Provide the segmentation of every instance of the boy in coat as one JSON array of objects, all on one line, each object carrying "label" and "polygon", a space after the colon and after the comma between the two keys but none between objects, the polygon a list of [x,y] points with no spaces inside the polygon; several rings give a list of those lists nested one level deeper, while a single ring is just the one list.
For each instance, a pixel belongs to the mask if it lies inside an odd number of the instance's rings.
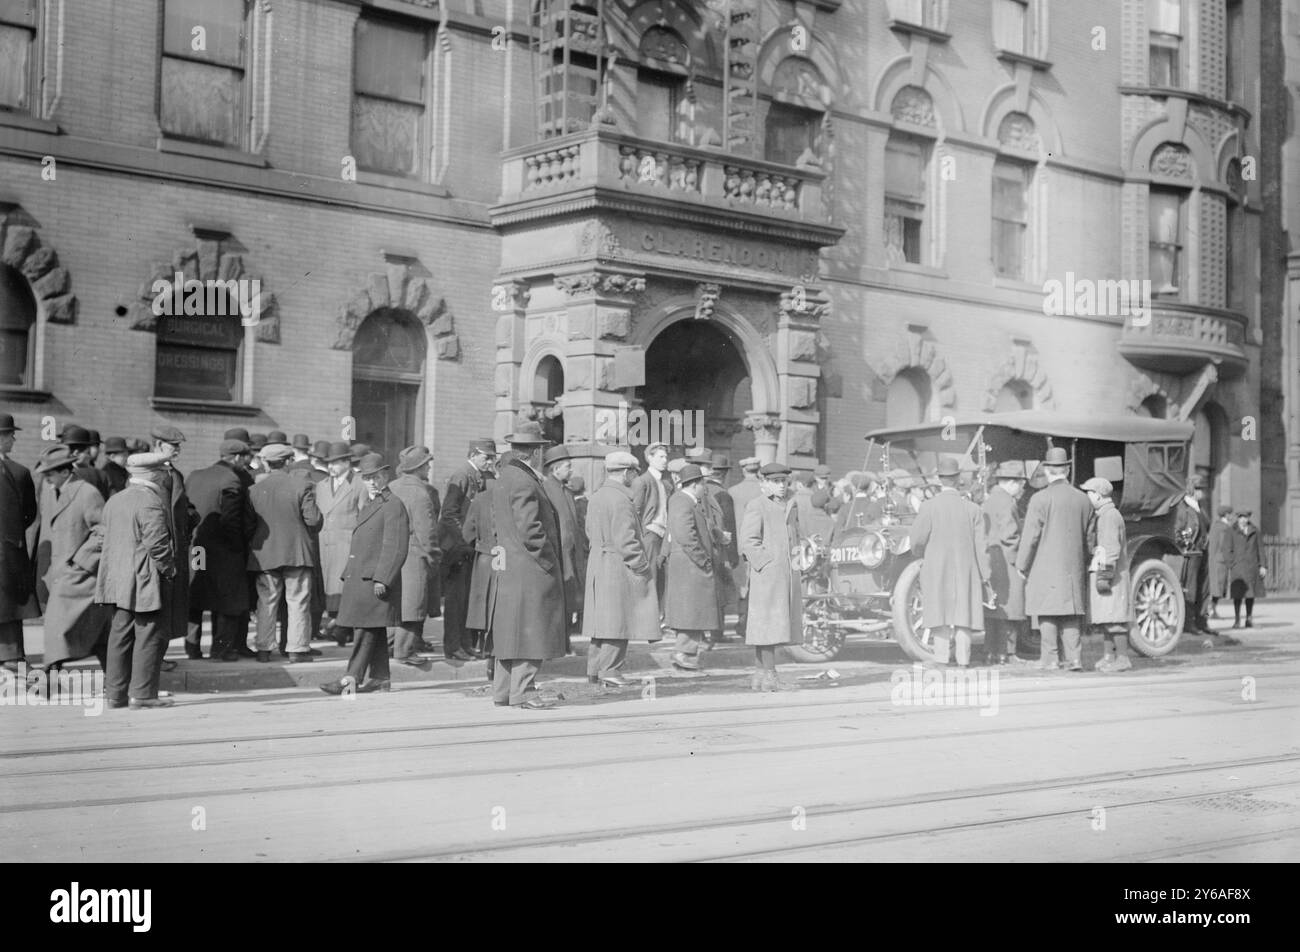
[{"label": "boy in coat", "polygon": [[1132,669],[1128,635],[1131,622],[1130,586],[1127,574],[1128,556],[1124,521],[1112,499],[1113,485],[1102,477],[1093,477],[1081,485],[1095,511],[1094,519],[1089,529],[1089,545],[1093,552],[1088,581],[1090,623],[1094,630],[1100,629],[1104,635],[1104,654],[1094,670],[1104,673],[1116,673]]},{"label": "boy in coat", "polygon": [[364,693],[389,690],[391,681],[387,643],[387,629],[399,624],[401,618],[402,570],[410,545],[409,521],[405,507],[388,487],[389,468],[379,453],[368,453],[361,459],[357,475],[364,487],[365,498],[352,536],[339,604],[338,624],[356,632],[346,677],[320,686],[326,693],[339,695],[349,691]]},{"label": "boy in coat", "polygon": [[954,636],[956,664],[961,667],[969,667],[972,631],[984,631],[983,609],[985,580],[988,576],[987,554],[982,536],[982,516],[978,506],[957,492],[960,466],[954,457],[940,459],[936,474],[942,486],[937,494],[921,503],[910,533],[912,550],[925,558],[920,572],[923,606],[923,626],[934,631],[934,651],[940,664],[948,664],[950,636]]},{"label": "boy in coat", "polygon": [[1253,627],[1253,609],[1255,598],[1262,593],[1266,570],[1262,564],[1262,552],[1258,530],[1251,521],[1251,511],[1237,512],[1236,526],[1231,536],[1230,549],[1230,592],[1233,600],[1234,614],[1233,629],[1241,627],[1241,606],[1244,599],[1246,610],[1245,628]]},{"label": "boy in coat", "polygon": [[159,681],[171,620],[166,610],[171,603],[169,589],[177,580],[177,552],[172,530],[170,494],[164,495],[163,472],[167,457],[156,453],[138,453],[128,458],[129,487],[113,496],[103,509],[103,550],[97,573],[95,600],[113,611],[105,679],[106,702],[110,708],[148,708],[172,706],[173,698],[159,696]]},{"label": "boy in coat", "polygon": [[587,673],[589,682],[621,688],[629,684],[620,673],[626,658],[628,643],[633,638],[654,642],[660,639],[658,598],[630,489],[631,483],[636,474],[636,459],[628,452],[612,452],[605,457],[606,482],[597,489],[589,502],[586,529],[591,548],[586,584],[582,633],[591,639],[588,654]]},{"label": "boy in coat", "polygon": [[802,598],[800,574],[791,564],[791,553],[801,544],[798,504],[788,496],[791,469],[783,463],[769,463],[760,469],[760,495],[749,502],[743,513],[739,532],[741,549],[750,566],[749,583],[750,619],[744,640],[755,649],[755,669],[750,688],[756,691],[776,691],[781,689],[776,668],[776,647],[801,640],[802,633]]},{"label": "boy in coat", "polygon": [[689,671],[699,670],[699,657],[704,645],[704,633],[720,628],[721,620],[715,588],[716,580],[715,571],[716,557],[711,525],[703,499],[703,471],[696,464],[687,464],[680,470],[680,490],[668,498],[668,535],[671,541],[666,568],[667,575],[663,603],[666,625],[677,633],[676,651],[672,657],[674,666]]}]

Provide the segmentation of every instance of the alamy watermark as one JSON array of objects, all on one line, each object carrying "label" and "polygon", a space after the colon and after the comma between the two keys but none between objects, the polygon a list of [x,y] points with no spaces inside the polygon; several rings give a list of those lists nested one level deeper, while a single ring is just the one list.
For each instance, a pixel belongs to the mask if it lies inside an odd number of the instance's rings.
[{"label": "alamy watermark", "polygon": [[965,706],[978,707],[980,716],[993,716],[999,712],[999,676],[997,670],[963,668],[927,669],[918,661],[910,669],[896,669],[891,676],[891,702],[896,706]]},{"label": "alamy watermark", "polygon": [[1066,271],[1065,280],[1051,279],[1044,282],[1042,310],[1046,316],[1095,316],[1132,317],[1132,326],[1143,327],[1151,322],[1152,282],[1148,279],[1117,280],[1078,278],[1073,271]]},{"label": "alamy watermark", "polygon": [[154,296],[151,306],[153,314],[158,317],[168,316],[239,317],[242,325],[247,327],[259,325],[262,306],[260,279],[210,279],[203,281],[185,278],[184,272],[177,271],[171,281],[161,277],[154,281],[151,290]]},{"label": "alamy watermark", "polygon": [[104,710],[104,671],[97,669],[61,670],[54,672],[43,670],[29,671],[25,662],[18,662],[16,673],[8,671],[0,673],[0,706],[25,706],[30,707],[61,706],[84,707],[84,716],[98,716]]},{"label": "alamy watermark", "polygon": [[704,429],[704,415],[702,410],[670,410],[635,408],[621,400],[617,408],[599,408],[595,410],[593,439],[599,443],[630,446],[645,446],[655,443],[695,448],[703,445]]}]

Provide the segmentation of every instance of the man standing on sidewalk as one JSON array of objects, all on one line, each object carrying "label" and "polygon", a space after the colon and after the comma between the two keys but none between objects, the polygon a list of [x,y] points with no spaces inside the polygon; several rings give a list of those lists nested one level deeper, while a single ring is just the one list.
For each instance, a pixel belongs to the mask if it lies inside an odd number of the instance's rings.
[{"label": "man standing on sidewalk", "polygon": [[1014,567],[1022,531],[1022,523],[1017,501],[1024,489],[1026,476],[1023,460],[1009,460],[998,464],[993,476],[995,483],[981,505],[984,537],[989,566],[988,581],[995,595],[994,607],[985,611],[987,625],[985,647],[988,662],[993,665],[1018,665],[1024,663],[1017,653],[1018,635],[1025,625],[1024,598],[1024,581]]},{"label": "man standing on sidewalk", "polygon": [[256,519],[256,527],[249,548],[248,569],[257,572],[257,649],[259,662],[269,662],[276,639],[276,628],[281,600],[287,601],[287,649],[291,663],[309,662],[312,658],[310,643],[311,582],[313,559],[311,531],[321,525],[322,519],[311,483],[285,470],[293,450],[285,443],[269,443],[259,454],[268,471],[266,478],[256,483],[249,494]]},{"label": "man standing on sidewalk", "polygon": [[690,671],[698,670],[705,633],[719,629],[721,621],[716,592],[716,556],[710,522],[703,501],[703,474],[699,466],[688,464],[681,469],[680,490],[669,499],[668,530],[672,543],[668,559],[664,601],[665,623],[676,633],[677,641],[672,663],[678,668]]},{"label": "man standing on sidewalk", "polygon": [[482,655],[477,646],[470,644],[465,622],[474,560],[474,549],[465,543],[462,533],[462,523],[474,498],[493,476],[493,465],[496,459],[496,444],[491,438],[470,441],[466,463],[449,478],[443,498],[438,530],[440,547],[443,553],[442,578],[442,593],[445,599],[443,615],[443,653],[446,660],[467,661]]},{"label": "man standing on sidewalk", "polygon": [[172,706],[173,699],[159,697],[159,683],[165,649],[170,635],[170,618],[165,608],[171,603],[169,589],[177,578],[176,551],[168,510],[172,501],[162,485],[165,456],[155,453],[141,453],[128,458],[129,487],[113,496],[103,507],[104,544],[96,578],[95,601],[113,609],[105,679],[106,700],[109,707],[151,708]]},{"label": "man standing on sidewalk", "polygon": [[211,660],[236,661],[241,657],[235,646],[245,644],[250,601],[248,580],[249,544],[256,526],[256,519],[250,502],[248,484],[239,462],[248,449],[243,441],[232,439],[221,442],[218,459],[214,465],[191,473],[186,489],[197,514],[197,523],[193,539],[194,551],[202,555],[194,559],[195,569],[190,587],[189,631],[187,641],[197,646],[200,638],[203,613],[209,611],[212,619],[212,643],[209,655]]},{"label": "man standing on sidewalk", "polygon": [[587,673],[590,682],[621,688],[629,683],[620,676],[631,638],[653,642],[660,639],[659,606],[629,487],[637,469],[633,454],[619,451],[605,457],[606,482],[593,494],[588,506],[586,529],[591,548],[586,585],[582,633],[589,638]]},{"label": "man standing on sidewalk", "polygon": [[428,490],[427,477],[432,455],[425,446],[410,446],[400,452],[397,467],[399,475],[389,485],[390,490],[404,505],[408,513],[409,531],[408,553],[402,568],[400,624],[391,629],[394,661],[419,667],[423,662],[417,651],[429,610],[430,577],[440,571],[441,553],[436,541],[436,516],[433,499]]},{"label": "man standing on sidewalk", "polygon": [[663,556],[664,539],[668,531],[668,501],[673,492],[669,478],[665,475],[668,465],[668,447],[662,443],[651,443],[644,452],[648,469],[633,481],[632,488],[633,503],[638,516],[646,553],[656,580],[656,587],[662,608],[665,582]]},{"label": "man standing on sidewalk", "polygon": [[1048,451],[1042,466],[1048,484],[1029,501],[1015,568],[1026,580],[1026,613],[1038,618],[1041,635],[1040,666],[1047,671],[1058,668],[1058,633],[1065,656],[1061,666],[1072,671],[1082,671],[1081,634],[1083,616],[1087,610],[1086,571],[1088,563],[1087,532],[1093,509],[1088,497],[1069,483],[1070,461],[1065,448],[1053,447]]},{"label": "man standing on sidewalk", "polygon": [[[740,460],[739,464],[743,472],[743,480],[726,491],[732,498],[734,506],[733,511],[742,515],[751,500],[758,497],[761,491],[758,475],[761,463],[757,457],[748,457]],[[736,635],[742,639],[745,637],[748,619],[749,565],[742,552],[737,551],[738,557],[732,573],[733,586],[736,594],[738,618],[736,626]]]},{"label": "man standing on sidewalk", "polygon": [[571,474],[572,466],[568,448],[562,445],[547,449],[544,459],[547,474],[543,481],[546,493],[557,513],[559,520],[568,630],[574,630],[573,616],[582,611],[585,586],[584,568],[587,560],[585,531],[577,519],[577,513],[572,494],[566,489],[566,482]]},{"label": "man standing on sidewalk", "polygon": [[15,442],[15,433],[20,430],[11,414],[0,414],[0,663],[9,668],[24,660],[23,619],[35,616],[39,610],[33,598],[33,567],[28,547],[27,531],[38,519],[38,506],[34,483],[30,471],[25,467],[9,458]]},{"label": "man standing on sidewalk", "polygon": [[363,495],[361,480],[353,474],[351,450],[346,442],[332,442],[323,458],[329,475],[315,483],[315,500],[323,519],[318,538],[327,620],[324,634],[333,636],[340,647],[344,646],[352,636],[349,632],[339,629],[336,622],[343,584],[342,578],[347,566],[349,550]]}]

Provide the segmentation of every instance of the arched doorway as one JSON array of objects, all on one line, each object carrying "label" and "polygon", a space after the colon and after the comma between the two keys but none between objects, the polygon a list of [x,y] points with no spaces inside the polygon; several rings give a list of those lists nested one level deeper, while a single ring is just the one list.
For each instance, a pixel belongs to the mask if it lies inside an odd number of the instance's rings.
[{"label": "arched doorway", "polygon": [[[729,330],[717,323],[683,319],[669,325],[656,336],[645,352],[645,385],[637,390],[641,408],[650,416],[650,440],[659,439],[670,444],[672,455],[679,455],[696,444],[729,455],[733,460],[754,454],[753,437],[741,424],[753,404],[750,372],[743,354],[743,345]],[[681,419],[682,425],[669,432],[653,432],[655,419],[665,421]],[[634,447],[639,453],[645,447]]]},{"label": "arched doorway", "polygon": [[1226,413],[1217,403],[1207,402],[1194,414],[1193,421],[1195,429],[1192,446],[1192,473],[1200,474],[1206,481],[1206,499],[1216,506],[1227,503],[1229,494],[1226,478],[1228,455],[1227,437],[1228,430]]},{"label": "arched doorway", "polygon": [[422,393],[425,377],[426,342],[423,327],[408,313],[400,309],[382,308],[371,313],[358,329],[353,346],[351,414],[356,421],[356,439],[382,454],[391,465],[402,448],[420,442],[415,436],[423,432]]},{"label": "arched doorway", "polygon": [[29,286],[19,271],[0,263],[0,384],[13,387],[28,388],[32,386],[33,357],[37,308],[36,300]]},{"label": "arched doorway", "polygon": [[557,405],[564,391],[564,371],[560,360],[552,355],[546,355],[538,362],[534,377],[532,403],[535,414],[542,426],[543,434],[556,444],[565,442],[565,434],[563,414],[557,409]]}]

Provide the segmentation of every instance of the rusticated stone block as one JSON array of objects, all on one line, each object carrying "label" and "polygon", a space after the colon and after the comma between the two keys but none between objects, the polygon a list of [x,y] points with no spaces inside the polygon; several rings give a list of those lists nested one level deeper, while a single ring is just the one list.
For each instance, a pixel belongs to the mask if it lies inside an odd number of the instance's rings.
[{"label": "rusticated stone block", "polygon": [[788,386],[788,397],[791,406],[795,408],[807,408],[815,405],[817,397],[817,382],[815,378],[796,377],[790,380]]},{"label": "rusticated stone block", "polygon": [[28,227],[16,226],[8,228],[6,232],[2,260],[4,264],[14,267],[20,267],[30,252],[40,243],[33,228]]},{"label": "rusticated stone block", "polygon": [[376,309],[389,307],[391,299],[387,274],[373,273],[368,276],[367,290],[373,306]]},{"label": "rusticated stone block", "polygon": [[70,278],[65,268],[57,267],[50,271],[40,278],[32,283],[33,291],[39,299],[46,299],[59,296],[68,292],[70,285]]},{"label": "rusticated stone block", "polygon": [[800,423],[786,423],[785,430],[787,438],[787,453],[791,455],[816,455],[816,438],[817,430],[816,426]]},{"label": "rusticated stone block", "polygon": [[631,330],[631,313],[628,309],[601,308],[598,313],[597,325],[599,338],[620,340],[625,339]]},{"label": "rusticated stone block", "polygon": [[815,360],[817,355],[816,346],[816,338],[814,333],[805,331],[790,331],[787,338],[789,351],[788,355],[790,360]]},{"label": "rusticated stone block", "polygon": [[149,303],[137,302],[132,305],[129,311],[131,329],[148,332],[156,332],[157,318]]},{"label": "rusticated stone block", "polygon": [[434,343],[436,356],[440,360],[457,360],[460,354],[459,341],[458,336],[453,335],[436,339]]},{"label": "rusticated stone block", "polygon": [[591,307],[579,307],[568,312],[564,323],[567,325],[567,335],[569,340],[590,340],[593,336],[593,324],[595,316]]},{"label": "rusticated stone block", "polygon": [[513,378],[517,368],[512,364],[496,364],[494,378],[494,395],[498,397],[510,397],[512,393]]},{"label": "rusticated stone block", "polygon": [[44,307],[47,321],[51,323],[70,324],[75,323],[77,312],[78,302],[75,295],[65,295],[44,301]]},{"label": "rusticated stone block", "polygon": [[21,267],[21,272],[29,281],[33,282],[57,266],[58,262],[57,254],[52,249],[42,246],[27,256]]}]

